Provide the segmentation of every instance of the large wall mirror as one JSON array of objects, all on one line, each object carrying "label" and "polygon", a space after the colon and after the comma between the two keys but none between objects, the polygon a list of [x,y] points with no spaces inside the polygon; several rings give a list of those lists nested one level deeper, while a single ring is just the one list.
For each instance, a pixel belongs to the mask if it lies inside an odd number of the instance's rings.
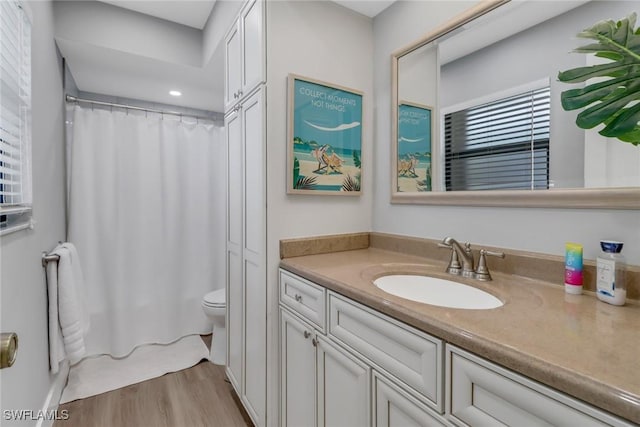
[{"label": "large wall mirror", "polygon": [[640,147],[598,134],[598,128],[584,131],[574,123],[578,112],[563,110],[559,93],[577,86],[557,81],[558,71],[595,64],[602,59],[571,51],[589,42],[576,36],[581,31],[604,19],[619,20],[640,10],[640,1],[567,1],[557,2],[490,0],[481,3],[392,55],[392,202],[459,205],[577,207],[628,209],[640,209]]}]

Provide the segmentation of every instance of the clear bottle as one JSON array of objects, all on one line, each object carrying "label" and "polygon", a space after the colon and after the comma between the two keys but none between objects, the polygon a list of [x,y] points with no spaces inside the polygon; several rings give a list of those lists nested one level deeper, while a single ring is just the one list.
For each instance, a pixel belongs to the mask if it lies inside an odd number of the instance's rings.
[{"label": "clear bottle", "polygon": [[623,242],[604,240],[599,243],[602,250],[597,259],[597,298],[612,305],[624,305],[626,298],[625,267],[625,258],[621,253],[623,246]]}]

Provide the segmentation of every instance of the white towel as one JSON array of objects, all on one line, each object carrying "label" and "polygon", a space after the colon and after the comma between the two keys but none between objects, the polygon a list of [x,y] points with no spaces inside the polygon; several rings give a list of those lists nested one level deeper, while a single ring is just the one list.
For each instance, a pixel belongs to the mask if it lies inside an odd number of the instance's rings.
[{"label": "white towel", "polygon": [[74,245],[70,243],[64,243],[57,246],[51,253],[60,257],[58,262],[49,262],[47,266],[47,276],[49,303],[49,329],[50,367],[53,374],[58,373],[59,363],[66,358],[72,364],[78,363],[85,354],[84,338],[89,328],[89,316],[85,299],[85,290],[82,272],[77,251]]}]

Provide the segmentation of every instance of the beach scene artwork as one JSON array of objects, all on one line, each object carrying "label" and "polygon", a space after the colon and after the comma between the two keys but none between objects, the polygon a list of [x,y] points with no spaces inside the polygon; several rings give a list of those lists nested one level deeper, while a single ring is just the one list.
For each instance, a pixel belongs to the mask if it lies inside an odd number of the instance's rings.
[{"label": "beach scene artwork", "polygon": [[397,192],[423,192],[432,190],[431,166],[432,114],[431,108],[417,104],[404,102],[399,105],[398,117]]},{"label": "beach scene artwork", "polygon": [[335,194],[349,195],[359,195],[361,190],[362,107],[362,94],[352,91],[296,76],[290,76],[289,86],[292,105],[289,112],[290,178],[289,193]]}]

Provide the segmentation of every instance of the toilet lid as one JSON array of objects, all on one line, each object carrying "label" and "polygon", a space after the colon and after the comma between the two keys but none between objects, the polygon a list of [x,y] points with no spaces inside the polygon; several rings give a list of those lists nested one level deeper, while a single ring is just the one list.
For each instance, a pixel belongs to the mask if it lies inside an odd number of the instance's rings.
[{"label": "toilet lid", "polygon": [[225,306],[226,302],[225,293],[225,288],[216,290],[206,294],[203,299],[203,303],[209,306]]}]

